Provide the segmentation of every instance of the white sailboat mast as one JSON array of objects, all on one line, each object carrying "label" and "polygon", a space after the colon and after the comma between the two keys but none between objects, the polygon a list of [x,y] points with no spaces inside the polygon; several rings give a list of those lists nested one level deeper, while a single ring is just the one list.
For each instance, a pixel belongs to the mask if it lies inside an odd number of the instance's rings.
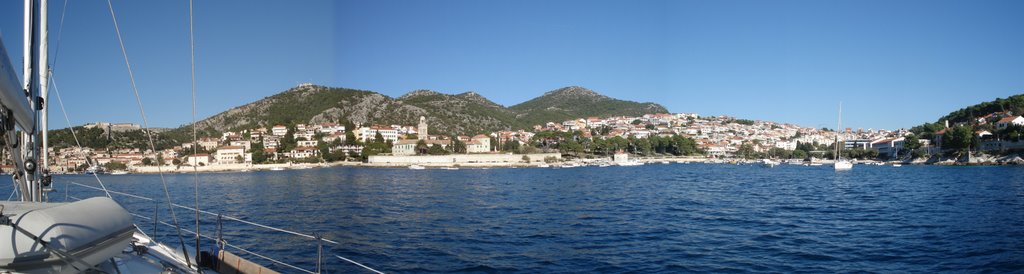
[{"label": "white sailboat mast", "polygon": [[[25,26],[23,56],[23,64],[24,68],[22,77],[24,81],[24,91],[26,95],[30,111],[35,110],[33,97],[35,96],[34,71],[35,49],[33,48],[35,37],[35,1],[31,0],[26,0],[24,4],[25,8],[24,21]],[[22,190],[22,201],[35,201],[36,191],[34,181],[34,176],[28,172],[29,160],[35,155],[32,155],[33,148],[25,145],[31,145],[32,138],[31,137],[34,133],[23,132],[20,137],[22,149],[16,153],[23,155],[20,163],[24,178],[20,181],[25,186]],[[35,125],[36,114],[32,112],[32,124]]]},{"label": "white sailboat mast", "polygon": [[26,92],[30,93],[31,89],[32,62],[33,58],[32,49],[33,32],[32,27],[33,14],[32,10],[33,0],[24,0],[24,22],[23,45],[23,90]]},{"label": "white sailboat mast", "polygon": [[840,102],[839,105],[839,113],[836,132],[836,152],[835,159],[837,162],[840,158],[841,160],[841,154],[840,156],[841,149],[840,145],[845,145],[839,143],[840,139],[839,136],[842,129],[841,123],[842,119],[842,102]]},{"label": "white sailboat mast", "polygon": [[48,55],[48,0],[40,0],[39,37],[39,56],[38,63],[39,95],[42,99],[40,112],[41,117],[40,122],[42,149],[39,155],[39,169],[41,173],[48,171],[48,89],[49,76]]}]

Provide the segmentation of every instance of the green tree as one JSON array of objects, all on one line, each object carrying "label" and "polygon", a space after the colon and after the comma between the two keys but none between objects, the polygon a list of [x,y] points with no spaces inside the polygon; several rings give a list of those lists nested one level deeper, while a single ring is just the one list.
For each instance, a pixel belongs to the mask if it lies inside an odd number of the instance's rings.
[{"label": "green tree", "polygon": [[754,153],[753,146],[747,143],[744,143],[739,147],[735,153],[735,155],[739,156],[745,159],[749,159]]},{"label": "green tree", "polygon": [[429,147],[425,141],[426,140],[418,140],[416,144],[415,150],[417,155],[423,155],[427,153],[429,149]]},{"label": "green tree", "polygon": [[652,150],[652,146],[650,140],[646,138],[643,138],[636,140],[636,145],[640,153],[644,155],[650,155]]},{"label": "green tree", "polygon": [[374,142],[379,143],[385,143],[385,140],[383,136],[380,132],[381,131],[376,131],[374,138]]},{"label": "green tree", "polygon": [[792,151],[792,159],[807,159],[808,157],[808,152],[799,149],[797,150]]},{"label": "green tree", "polygon": [[910,134],[905,137],[904,142],[903,148],[909,151],[915,150],[920,148],[921,146],[920,140],[917,136],[916,134]]},{"label": "green tree", "polygon": [[943,137],[942,146],[945,149],[952,149],[960,152],[964,152],[971,147],[974,139],[973,136],[973,131],[969,126],[958,125],[960,126],[955,126],[946,131]]},{"label": "green tree", "polygon": [[147,157],[142,159],[141,164],[147,166],[153,165],[153,161],[152,159]]},{"label": "green tree", "polygon": [[607,155],[609,154],[609,143],[607,140],[599,138],[594,138],[593,141],[593,151],[600,154]]},{"label": "green tree", "polygon": [[296,140],[294,136],[295,131],[294,126],[288,126],[288,129],[286,135],[280,139],[279,146],[280,151],[285,152],[292,150],[296,148]]},{"label": "green tree", "polygon": [[564,154],[568,154],[570,153],[574,155],[578,156],[583,149],[582,145],[578,142],[574,140],[570,139],[563,142],[559,144],[560,151]]},{"label": "green tree", "polygon": [[103,165],[104,169],[109,171],[116,170],[127,170],[127,166],[123,163],[119,162],[115,162],[111,161]]},{"label": "green tree", "polygon": [[516,152],[518,151],[520,147],[520,143],[518,141],[510,140],[501,145],[503,146],[502,151]]},{"label": "green tree", "polygon": [[450,153],[439,145],[435,144],[430,146],[427,152],[428,154],[433,155],[446,155]]},{"label": "green tree", "polygon": [[354,145],[358,145],[358,141],[353,131],[349,129],[346,133],[345,138],[345,145],[349,145],[350,146]]},{"label": "green tree", "polygon": [[390,147],[383,143],[372,142],[367,144],[363,148],[362,152],[359,157],[364,161],[366,161],[370,155],[371,156],[390,152]]},{"label": "green tree", "polygon": [[264,163],[266,162],[268,158],[265,151],[264,152],[264,147],[262,143],[253,143],[251,146],[250,152],[252,153],[252,162],[255,163]]},{"label": "green tree", "polygon": [[466,143],[461,141],[456,138],[453,137],[452,150],[454,153],[458,153],[463,154],[467,153],[467,147]]}]

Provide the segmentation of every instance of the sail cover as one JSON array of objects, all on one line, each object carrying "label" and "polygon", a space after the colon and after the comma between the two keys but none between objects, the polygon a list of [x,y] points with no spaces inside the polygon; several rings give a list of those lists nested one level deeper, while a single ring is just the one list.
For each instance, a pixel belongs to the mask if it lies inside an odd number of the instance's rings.
[{"label": "sail cover", "polygon": [[[70,203],[50,203],[2,202],[3,214],[8,217],[13,225],[0,224],[0,270],[12,270],[16,272],[43,273],[74,273],[105,261],[118,254],[127,247],[134,231],[131,215],[122,207],[111,199],[104,197],[97,197]],[[50,246],[49,250],[32,237],[36,236]],[[22,232],[14,227],[22,228]]]}]

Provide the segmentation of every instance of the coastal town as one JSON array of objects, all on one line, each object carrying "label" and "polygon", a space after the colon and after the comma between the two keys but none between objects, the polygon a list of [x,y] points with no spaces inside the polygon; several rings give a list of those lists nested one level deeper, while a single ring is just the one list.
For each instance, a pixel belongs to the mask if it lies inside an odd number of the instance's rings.
[{"label": "coastal town", "polygon": [[[211,171],[244,170],[300,165],[354,164],[358,165],[395,166],[419,164],[462,164],[467,166],[540,165],[577,158],[613,158],[614,154],[627,154],[634,157],[679,158],[700,161],[719,161],[733,159],[770,158],[804,160],[827,160],[834,156],[831,148],[840,139],[847,157],[869,160],[911,160],[925,156],[942,154],[944,135],[967,124],[946,125],[934,132],[915,134],[909,130],[861,129],[845,128],[837,134],[833,129],[803,127],[791,124],[740,119],[727,116],[702,116],[692,113],[671,114],[650,114],[634,117],[588,117],[536,125],[531,130],[499,131],[484,134],[451,136],[431,133],[428,117],[421,117],[416,125],[346,125],[339,123],[277,125],[223,133],[219,136],[209,136],[157,151],[137,149],[103,149],[84,147],[50,148],[51,173],[68,173],[94,171],[156,172],[158,167],[163,171],[191,171],[193,167]],[[976,151],[1003,151],[1024,148],[1016,134],[1024,124],[1024,117],[1008,112],[996,112],[979,117],[971,123],[971,134]],[[105,135],[142,130],[138,125],[100,122],[84,125],[85,129],[102,129]]]}]

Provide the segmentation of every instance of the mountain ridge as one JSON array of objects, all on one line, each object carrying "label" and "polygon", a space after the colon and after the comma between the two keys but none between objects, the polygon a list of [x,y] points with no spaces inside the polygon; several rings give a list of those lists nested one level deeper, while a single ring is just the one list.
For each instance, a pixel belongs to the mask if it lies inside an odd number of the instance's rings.
[{"label": "mountain ridge", "polygon": [[[571,119],[596,116],[605,117],[669,112],[663,106],[650,102],[643,103],[612,98],[579,86],[570,86],[549,91],[540,96],[510,107],[496,103],[474,91],[450,94],[424,89],[414,90],[397,97],[392,97],[373,91],[312,85],[301,85],[255,101],[234,107],[196,122],[197,128],[205,135],[212,135],[221,132],[272,126],[278,124],[339,122],[347,121],[356,124],[389,124],[416,125],[420,116],[426,116],[433,132],[449,134],[473,134],[504,130],[528,129],[534,125]],[[191,125],[183,125],[174,131],[191,133]]]}]

